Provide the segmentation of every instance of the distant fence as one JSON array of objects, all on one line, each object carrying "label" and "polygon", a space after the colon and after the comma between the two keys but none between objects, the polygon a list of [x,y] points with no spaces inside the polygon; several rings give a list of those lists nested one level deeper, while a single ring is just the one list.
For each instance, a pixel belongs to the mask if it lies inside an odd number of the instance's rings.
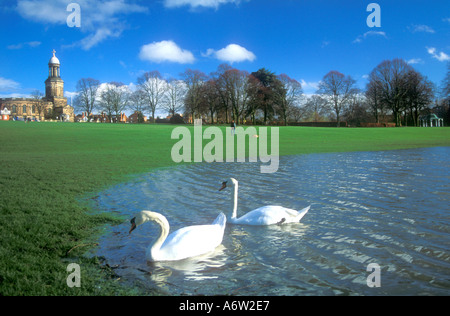
[{"label": "distant fence", "polygon": [[[337,127],[337,122],[301,122],[297,123],[290,123],[287,125],[292,126],[298,126],[317,127]],[[348,125],[346,121],[342,121],[344,122],[340,122],[339,126],[342,127],[347,127]]]},{"label": "distant fence", "polygon": [[360,123],[360,126],[363,127],[396,127],[396,124],[394,123]]}]

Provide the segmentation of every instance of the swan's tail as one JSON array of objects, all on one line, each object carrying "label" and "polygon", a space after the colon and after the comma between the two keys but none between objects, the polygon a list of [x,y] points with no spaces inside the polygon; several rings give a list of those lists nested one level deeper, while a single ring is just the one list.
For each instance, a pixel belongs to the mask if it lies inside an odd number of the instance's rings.
[{"label": "swan's tail", "polygon": [[221,212],[217,217],[212,224],[213,225],[219,225],[223,227],[224,228],[225,228],[226,222],[226,216]]},{"label": "swan's tail", "polygon": [[297,216],[296,217],[296,222],[299,222],[309,210],[311,206],[311,205],[299,211]]}]

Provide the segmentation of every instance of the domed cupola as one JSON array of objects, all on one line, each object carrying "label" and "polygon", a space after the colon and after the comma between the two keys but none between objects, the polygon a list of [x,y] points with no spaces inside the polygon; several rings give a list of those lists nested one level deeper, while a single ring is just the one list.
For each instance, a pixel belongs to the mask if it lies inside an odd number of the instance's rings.
[{"label": "domed cupola", "polygon": [[56,50],[52,50],[53,55],[49,61],[48,65],[49,67],[49,73],[48,78],[45,83],[46,85],[46,98],[50,100],[55,97],[59,97],[60,98],[64,97],[64,83],[60,75],[60,62],[56,55]]},{"label": "domed cupola", "polygon": [[60,65],[60,63],[59,59],[55,56],[56,52],[54,49],[52,52],[53,53],[53,57],[50,59],[49,64],[50,65]]},{"label": "domed cupola", "polygon": [[59,59],[55,56],[56,52],[54,49],[52,52],[53,53],[53,57],[50,59],[48,64],[49,66],[49,78],[59,78],[60,76],[60,63]]}]

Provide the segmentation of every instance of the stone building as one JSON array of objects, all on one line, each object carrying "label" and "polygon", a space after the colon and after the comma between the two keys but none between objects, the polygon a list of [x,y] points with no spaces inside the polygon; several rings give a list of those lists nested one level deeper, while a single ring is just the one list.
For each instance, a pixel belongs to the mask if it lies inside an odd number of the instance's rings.
[{"label": "stone building", "polygon": [[45,83],[45,96],[42,98],[6,98],[0,99],[0,111],[7,110],[10,112],[10,118],[22,120],[33,119],[42,120],[60,120],[74,122],[74,109],[67,104],[67,98],[64,97],[64,82],[61,78],[60,73],[60,60],[56,57],[56,53],[53,49],[53,56],[48,63],[49,69],[48,77]]}]

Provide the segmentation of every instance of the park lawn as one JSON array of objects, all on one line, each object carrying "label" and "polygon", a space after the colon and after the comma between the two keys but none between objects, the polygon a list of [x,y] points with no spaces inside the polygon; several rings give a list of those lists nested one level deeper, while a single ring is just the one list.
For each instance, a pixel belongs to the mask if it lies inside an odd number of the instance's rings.
[{"label": "park lawn", "polygon": [[315,153],[366,151],[373,151],[418,148],[423,147],[450,146],[450,129],[446,128],[417,128],[413,127],[403,128],[316,128],[306,127],[302,128],[296,127],[283,127],[280,131],[280,155],[289,155]]},{"label": "park lawn", "polygon": [[[168,125],[92,124],[0,122],[0,136],[3,141],[0,146],[0,295],[87,295],[142,294],[118,281],[113,272],[100,258],[85,256],[86,250],[93,246],[105,225],[122,223],[125,219],[94,212],[78,201],[82,197],[124,180],[129,176],[150,171],[155,168],[175,165],[171,158],[171,148],[178,140],[171,140],[171,133],[176,126]],[[331,152],[385,150],[437,146],[450,146],[450,128],[334,128],[280,127],[280,155],[286,155]],[[82,276],[80,288],[69,288],[65,282],[69,273],[65,270],[69,263],[80,263]]]}]

